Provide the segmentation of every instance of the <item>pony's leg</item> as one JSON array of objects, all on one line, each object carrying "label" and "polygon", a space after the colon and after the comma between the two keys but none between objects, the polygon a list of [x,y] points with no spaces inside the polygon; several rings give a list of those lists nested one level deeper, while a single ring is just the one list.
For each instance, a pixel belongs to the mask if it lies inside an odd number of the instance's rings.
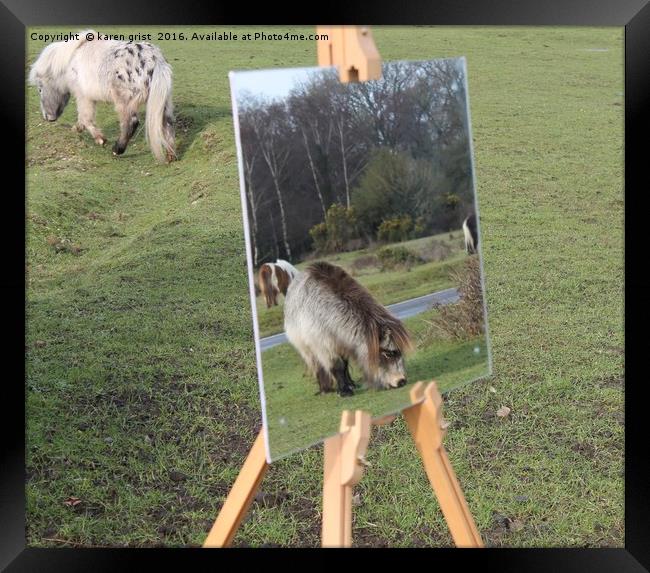
[{"label": "pony's leg", "polygon": [[319,392],[316,393],[316,395],[333,391],[335,384],[333,379],[330,373],[323,367],[319,365],[317,369],[316,375],[319,386]]},{"label": "pony's leg", "polygon": [[86,128],[92,137],[96,143],[103,146],[106,142],[106,139],[99,128],[95,124],[96,105],[94,101],[83,98],[77,98],[78,117],[77,123],[73,128],[76,132],[81,132]]},{"label": "pony's leg", "polygon": [[316,378],[320,390],[316,394],[320,394],[330,392],[334,389],[334,382],[327,369],[322,365],[319,362],[315,355],[307,348],[301,346],[298,349],[309,370]]},{"label": "pony's leg", "polygon": [[309,347],[303,340],[301,336],[295,336],[291,329],[287,329],[287,336],[290,342],[301,356],[311,374],[315,376],[320,390],[316,394],[316,395],[332,391],[335,387],[334,381],[331,376],[328,369],[321,364],[316,356]]},{"label": "pony's leg", "polygon": [[360,384],[354,381],[351,376],[349,370],[349,360],[346,358],[341,358],[342,361],[344,366],[344,370],[343,371],[346,381],[347,384],[353,387],[358,387],[361,385]]},{"label": "pony's leg", "polygon": [[112,149],[114,155],[119,155],[123,154],[138,126],[139,122],[137,115],[137,104],[130,102],[126,103],[120,102],[114,105],[119,117],[120,127],[120,135]]},{"label": "pony's leg", "polygon": [[353,391],[346,382],[342,374],[340,358],[334,354],[333,350],[323,343],[311,346],[311,350],[315,358],[315,362],[318,366],[316,373],[320,388],[322,392],[328,392],[337,390],[341,396],[351,395]]},{"label": "pony's leg", "polygon": [[332,368],[332,376],[336,379],[338,392],[340,396],[349,396],[354,394],[354,383],[349,374],[347,360],[340,357],[336,359]]},{"label": "pony's leg", "polygon": [[175,144],[175,131],[173,122],[173,118],[169,114],[165,113],[163,121],[163,130],[164,136],[171,148],[167,150],[166,155],[167,162],[170,162],[176,159]]}]

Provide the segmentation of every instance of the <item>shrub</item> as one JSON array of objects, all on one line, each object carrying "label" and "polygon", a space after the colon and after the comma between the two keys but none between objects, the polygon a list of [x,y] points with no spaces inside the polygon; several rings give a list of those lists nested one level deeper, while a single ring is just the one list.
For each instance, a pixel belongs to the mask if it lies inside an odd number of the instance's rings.
[{"label": "shrub", "polygon": [[360,256],[355,259],[350,266],[351,270],[355,273],[364,269],[372,267],[379,267],[379,261],[377,255],[370,254]]},{"label": "shrub", "polygon": [[413,220],[410,215],[402,215],[402,216],[389,219],[383,220],[380,225],[377,232],[377,238],[379,241],[392,242],[399,242],[408,240],[413,238],[414,228]]},{"label": "shrub", "polygon": [[394,246],[392,247],[384,247],[378,251],[377,256],[379,262],[382,270],[394,269],[400,267],[408,269],[415,265],[424,262],[421,258],[403,246]]},{"label": "shrub", "polygon": [[457,303],[443,305],[437,304],[433,306],[439,311],[436,316],[429,322],[429,335],[450,339],[463,340],[470,339],[484,333],[483,297],[480,272],[480,262],[477,254],[467,258],[462,268],[457,271],[452,271],[451,277],[458,286],[460,299]]},{"label": "shrub", "polygon": [[327,230],[327,226],[325,222],[323,222],[316,225],[310,229],[309,233],[312,239],[313,243],[313,250],[320,252],[326,252],[328,243],[327,239],[328,235]]},{"label": "shrub", "polygon": [[414,226],[414,235],[416,238],[424,236],[426,233],[427,227],[425,218],[423,216],[419,216],[416,220]]},{"label": "shrub", "polygon": [[314,250],[323,253],[344,251],[350,241],[358,237],[356,214],[354,208],[347,208],[339,204],[333,204],[328,210],[326,214],[325,221],[316,225],[310,229],[309,233],[312,239]]},{"label": "shrub", "polygon": [[432,238],[421,250],[420,254],[423,259],[428,262],[438,262],[444,260],[449,257],[452,251],[452,247],[447,242]]}]

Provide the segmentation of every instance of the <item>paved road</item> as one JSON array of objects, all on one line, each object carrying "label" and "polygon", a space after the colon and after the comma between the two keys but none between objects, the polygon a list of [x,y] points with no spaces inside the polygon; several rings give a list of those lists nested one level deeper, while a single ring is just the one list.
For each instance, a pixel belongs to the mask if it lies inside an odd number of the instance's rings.
[{"label": "paved road", "polygon": [[[445,290],[425,295],[387,306],[387,309],[395,316],[400,319],[412,317],[429,309],[434,302],[445,304],[453,303],[458,301],[459,296],[456,288],[450,288]],[[261,339],[260,344],[262,352],[287,341],[285,333],[278,333]]]}]

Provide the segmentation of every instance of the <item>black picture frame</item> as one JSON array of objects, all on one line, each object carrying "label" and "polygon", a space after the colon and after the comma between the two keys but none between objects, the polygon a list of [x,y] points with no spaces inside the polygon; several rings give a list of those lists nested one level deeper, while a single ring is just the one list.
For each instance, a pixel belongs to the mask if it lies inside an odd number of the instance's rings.
[{"label": "black picture frame", "polygon": [[[650,567],[650,480],[648,470],[648,449],[643,425],[645,401],[641,398],[644,384],[641,360],[647,340],[648,309],[641,297],[650,285],[643,268],[645,240],[643,236],[648,190],[640,170],[647,162],[646,135],[650,129],[650,7],[646,0],[492,0],[488,1],[446,0],[396,3],[384,0],[356,6],[349,2],[333,2],[310,8],[319,12],[308,14],[292,5],[269,3],[253,8],[242,3],[218,4],[139,0],[103,2],[25,0],[2,0],[0,7],[0,67],[3,83],[0,92],[4,150],[2,159],[5,203],[4,267],[0,284],[5,310],[6,338],[3,346],[5,370],[3,389],[3,450],[0,471],[0,566],[8,571],[110,571],[160,567],[212,568],[231,559],[240,570],[261,556],[261,552],[154,549],[42,549],[25,547],[25,448],[24,425],[25,387],[18,380],[25,377],[25,361],[21,358],[25,329],[25,283],[22,278],[25,267],[25,198],[17,190],[25,186],[25,27],[39,25],[78,25],[86,23],[116,25],[246,24],[246,18],[276,24],[331,23],[465,25],[576,25],[625,27],[625,252],[626,263],[625,318],[627,384],[625,406],[625,549],[490,549],[482,551],[439,549],[433,555],[400,550],[362,555],[364,560],[379,555],[384,565],[402,565],[415,557],[430,560],[433,567],[476,567],[506,571],[643,571]],[[317,556],[326,567],[327,560],[350,556],[349,552],[331,550]],[[291,564],[316,557],[311,550],[291,551]],[[287,559],[286,550],[274,550],[281,559]]]}]

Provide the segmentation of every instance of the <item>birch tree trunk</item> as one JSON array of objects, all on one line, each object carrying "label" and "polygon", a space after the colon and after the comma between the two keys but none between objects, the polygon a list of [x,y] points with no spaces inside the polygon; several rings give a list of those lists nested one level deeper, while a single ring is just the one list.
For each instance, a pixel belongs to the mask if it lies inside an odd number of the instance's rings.
[{"label": "birch tree trunk", "polygon": [[284,204],[279,180],[289,155],[289,151],[281,152],[276,148],[281,144],[275,141],[273,134],[266,131],[261,134],[259,125],[255,124],[253,128],[256,134],[261,150],[262,155],[271,175],[279,206],[281,218],[281,225],[286,256],[291,259],[291,250],[288,239],[288,234]]},{"label": "birch tree trunk", "polygon": [[272,176],[280,210],[281,218],[281,224],[283,236],[283,240],[285,248],[285,251],[289,260],[292,258],[290,246],[288,240],[288,234],[286,222],[286,218],[282,196],[277,177],[272,174]]},{"label": "birch tree trunk", "polygon": [[254,155],[253,158],[248,162],[244,156],[245,178],[245,183],[246,193],[251,207],[252,231],[253,254],[254,262],[254,266],[257,267],[259,258],[257,243],[258,224],[257,223],[257,198],[253,190],[253,170],[256,158]]},{"label": "birch tree trunk", "polygon": [[326,216],[326,209],[320,186],[318,182],[317,174],[315,168],[309,146],[308,140],[305,132],[302,128],[301,130],[305,147],[313,178],[315,186],[316,191],[320,202],[324,220]]},{"label": "birch tree trunk", "polygon": [[348,174],[347,165],[346,152],[344,143],[343,126],[343,121],[339,118],[337,125],[339,134],[340,146],[342,161],[343,172],[345,189],[346,199],[346,205],[349,210],[350,207],[350,194]]}]

